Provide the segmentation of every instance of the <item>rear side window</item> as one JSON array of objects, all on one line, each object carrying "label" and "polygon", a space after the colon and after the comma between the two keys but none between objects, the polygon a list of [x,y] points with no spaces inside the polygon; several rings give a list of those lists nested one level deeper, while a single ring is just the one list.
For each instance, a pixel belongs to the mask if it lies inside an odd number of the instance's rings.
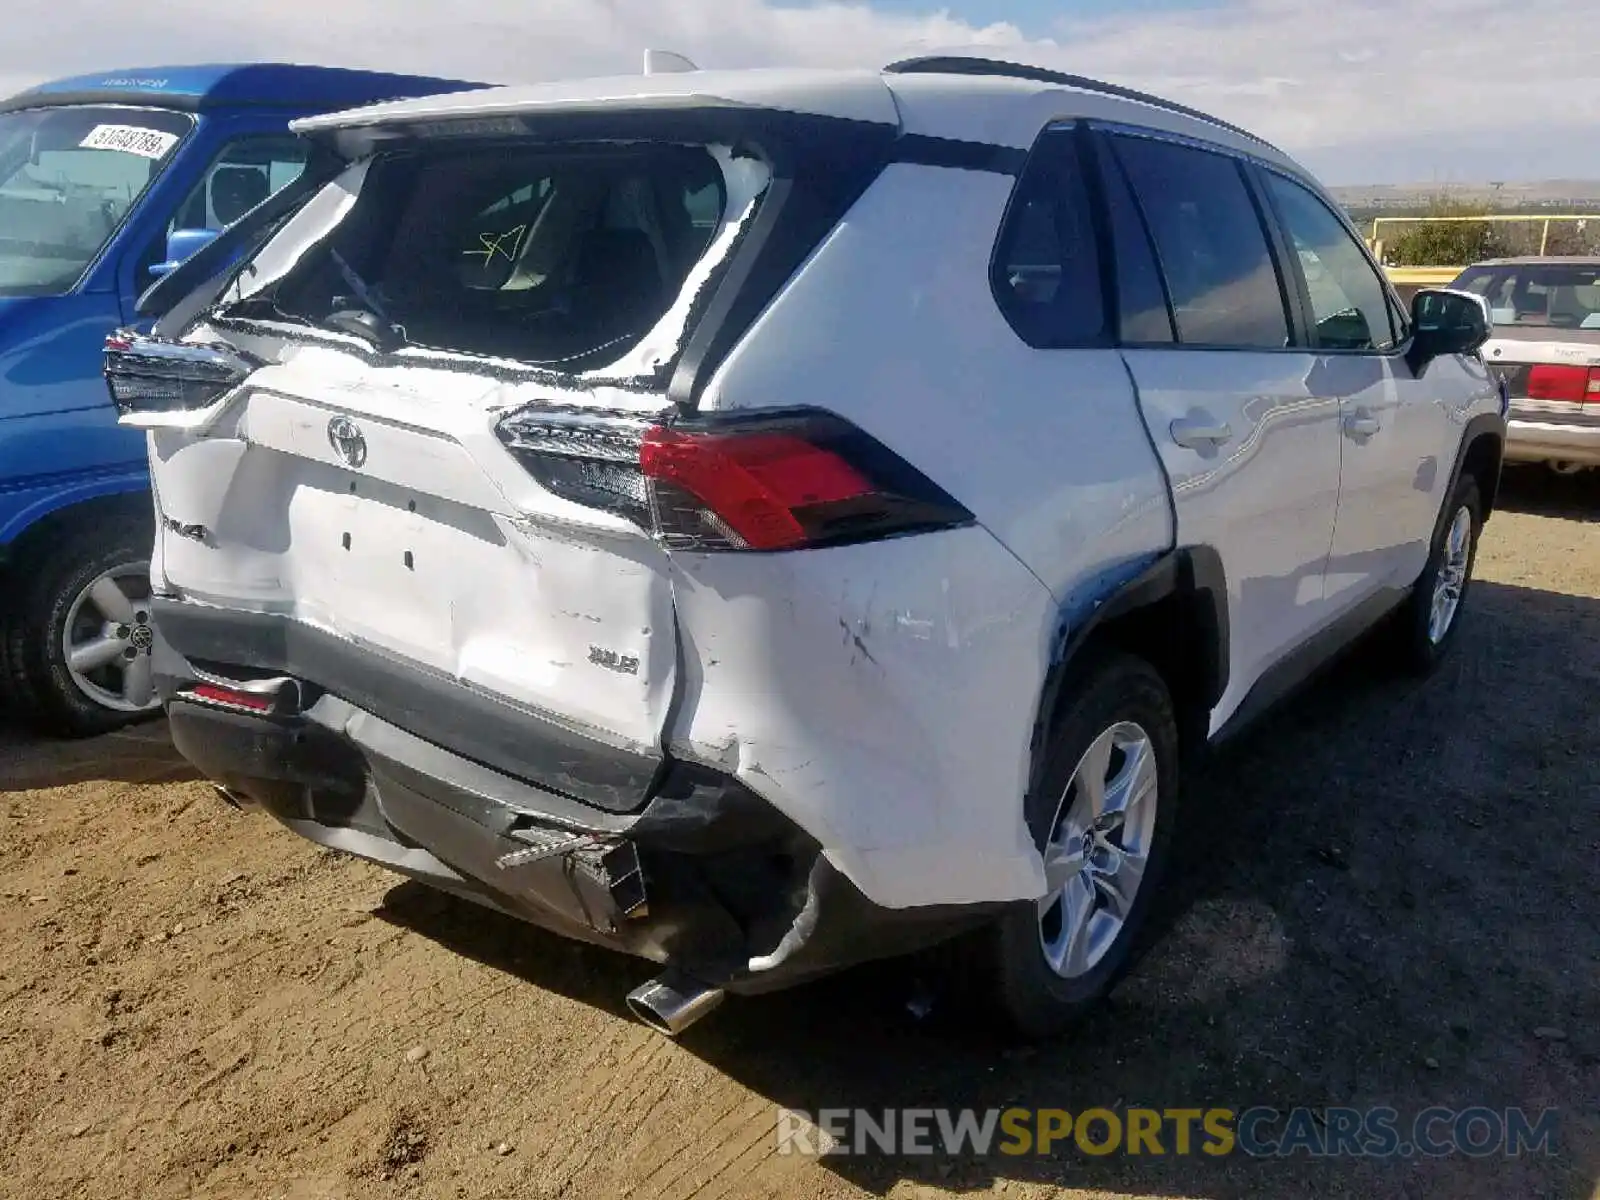
[{"label": "rear side window", "polygon": [[517,147],[401,155],[375,161],[355,204],[330,235],[278,283],[239,302],[229,313],[346,330],[341,314],[363,310],[402,330],[411,346],[510,359],[560,370],[590,369],[617,361],[667,313],[727,215],[727,187],[719,161],[709,150],[691,146],[637,143],[629,147]]},{"label": "rear side window", "polygon": [[1284,298],[1261,220],[1237,162],[1226,155],[1150,138],[1121,136],[1112,138],[1150,229],[1173,306],[1179,340],[1187,344],[1223,347],[1284,349],[1289,343],[1289,326]]},{"label": "rear side window", "polygon": [[1014,193],[998,241],[992,271],[992,287],[1003,314],[1022,340],[1037,348],[1060,348],[1105,342],[1108,331],[1102,294],[1098,252],[1083,173],[1071,130],[1047,131],[1036,145]]}]

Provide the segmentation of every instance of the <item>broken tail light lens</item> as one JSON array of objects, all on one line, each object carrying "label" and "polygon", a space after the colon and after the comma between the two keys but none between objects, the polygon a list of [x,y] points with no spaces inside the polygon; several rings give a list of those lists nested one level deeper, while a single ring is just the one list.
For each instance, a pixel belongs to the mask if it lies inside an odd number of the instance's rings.
[{"label": "broken tail light lens", "polygon": [[125,330],[108,335],[104,347],[104,374],[112,398],[120,414],[194,411],[207,407],[238,386],[257,365],[228,348],[166,341]]},{"label": "broken tail light lens", "polygon": [[506,417],[497,428],[503,443],[541,485],[568,500],[621,513],[672,548],[711,551],[772,551],[822,547],[970,523],[973,515],[914,468],[863,431],[834,414],[812,409],[753,415],[722,414],[667,423],[527,408]]}]

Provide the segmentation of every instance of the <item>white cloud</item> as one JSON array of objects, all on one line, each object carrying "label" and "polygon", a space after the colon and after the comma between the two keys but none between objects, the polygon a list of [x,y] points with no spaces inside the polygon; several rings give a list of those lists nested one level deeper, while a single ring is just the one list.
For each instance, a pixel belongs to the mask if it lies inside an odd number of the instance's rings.
[{"label": "white cloud", "polygon": [[1600,4],[1585,0],[1223,0],[1218,11],[1143,15],[1062,24],[1049,40],[1028,40],[1014,25],[973,26],[939,10],[916,16],[836,3],[784,7],[758,0],[478,0],[278,0],[246,7],[205,0],[151,0],[112,21],[100,0],[55,0],[30,12],[24,38],[13,33],[0,47],[0,91],[66,73],[187,61],[257,59],[331,62],[507,81],[634,70],[646,45],[679,50],[707,67],[780,64],[877,65],[907,54],[967,45],[1149,88],[1244,124],[1301,156],[1333,181],[1572,177],[1600,174],[1600,147],[1589,133],[1589,114],[1600,109],[1600,71],[1591,49],[1600,42]]}]

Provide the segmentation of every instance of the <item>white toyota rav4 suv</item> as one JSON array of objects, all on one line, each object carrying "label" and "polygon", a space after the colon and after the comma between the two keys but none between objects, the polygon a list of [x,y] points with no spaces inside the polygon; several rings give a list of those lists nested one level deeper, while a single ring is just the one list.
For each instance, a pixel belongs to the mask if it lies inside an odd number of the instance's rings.
[{"label": "white toyota rav4 suv", "polygon": [[1501,470],[1505,401],[1476,352],[1489,331],[1480,297],[1428,290],[1408,315],[1336,207],[1296,163],[1251,134],[1183,107],[1092,80],[978,59],[940,57],[869,71],[688,72],[499,90],[392,104],[299,124],[315,151],[305,178],[146,295],[156,326],[109,342],[106,377],[127,424],[148,429],[160,528],[153,561],[154,670],[177,746],[237,804],[264,810],[306,837],[557,931],[655,960],[667,971],[629,997],[641,1018],[675,1033],[731,992],[763,992],[860,960],[959,937],[1005,1018],[1031,1036],[1056,1031],[1127,969],[1172,839],[1184,751],[1224,739],[1380,617],[1411,662],[1429,667],[1448,646]]}]

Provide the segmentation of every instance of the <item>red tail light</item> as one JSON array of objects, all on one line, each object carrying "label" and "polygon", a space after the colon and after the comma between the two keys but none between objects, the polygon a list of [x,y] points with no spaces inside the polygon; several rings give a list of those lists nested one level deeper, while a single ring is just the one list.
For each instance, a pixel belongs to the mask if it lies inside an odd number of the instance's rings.
[{"label": "red tail light", "polygon": [[1600,368],[1547,364],[1538,364],[1531,367],[1527,382],[1527,394],[1530,399],[1576,403],[1600,403]]},{"label": "red tail light", "polygon": [[622,513],[675,549],[773,551],[834,545],[953,526],[972,521],[971,514],[919,472],[861,430],[835,415],[815,410],[692,419],[670,424],[530,408],[507,416],[497,431],[510,450],[543,486],[566,499]]},{"label": "red tail light", "polygon": [[113,401],[121,415],[192,411],[208,407],[235,389],[258,364],[227,347],[173,342],[123,329],[108,335],[104,341],[103,373]]}]

